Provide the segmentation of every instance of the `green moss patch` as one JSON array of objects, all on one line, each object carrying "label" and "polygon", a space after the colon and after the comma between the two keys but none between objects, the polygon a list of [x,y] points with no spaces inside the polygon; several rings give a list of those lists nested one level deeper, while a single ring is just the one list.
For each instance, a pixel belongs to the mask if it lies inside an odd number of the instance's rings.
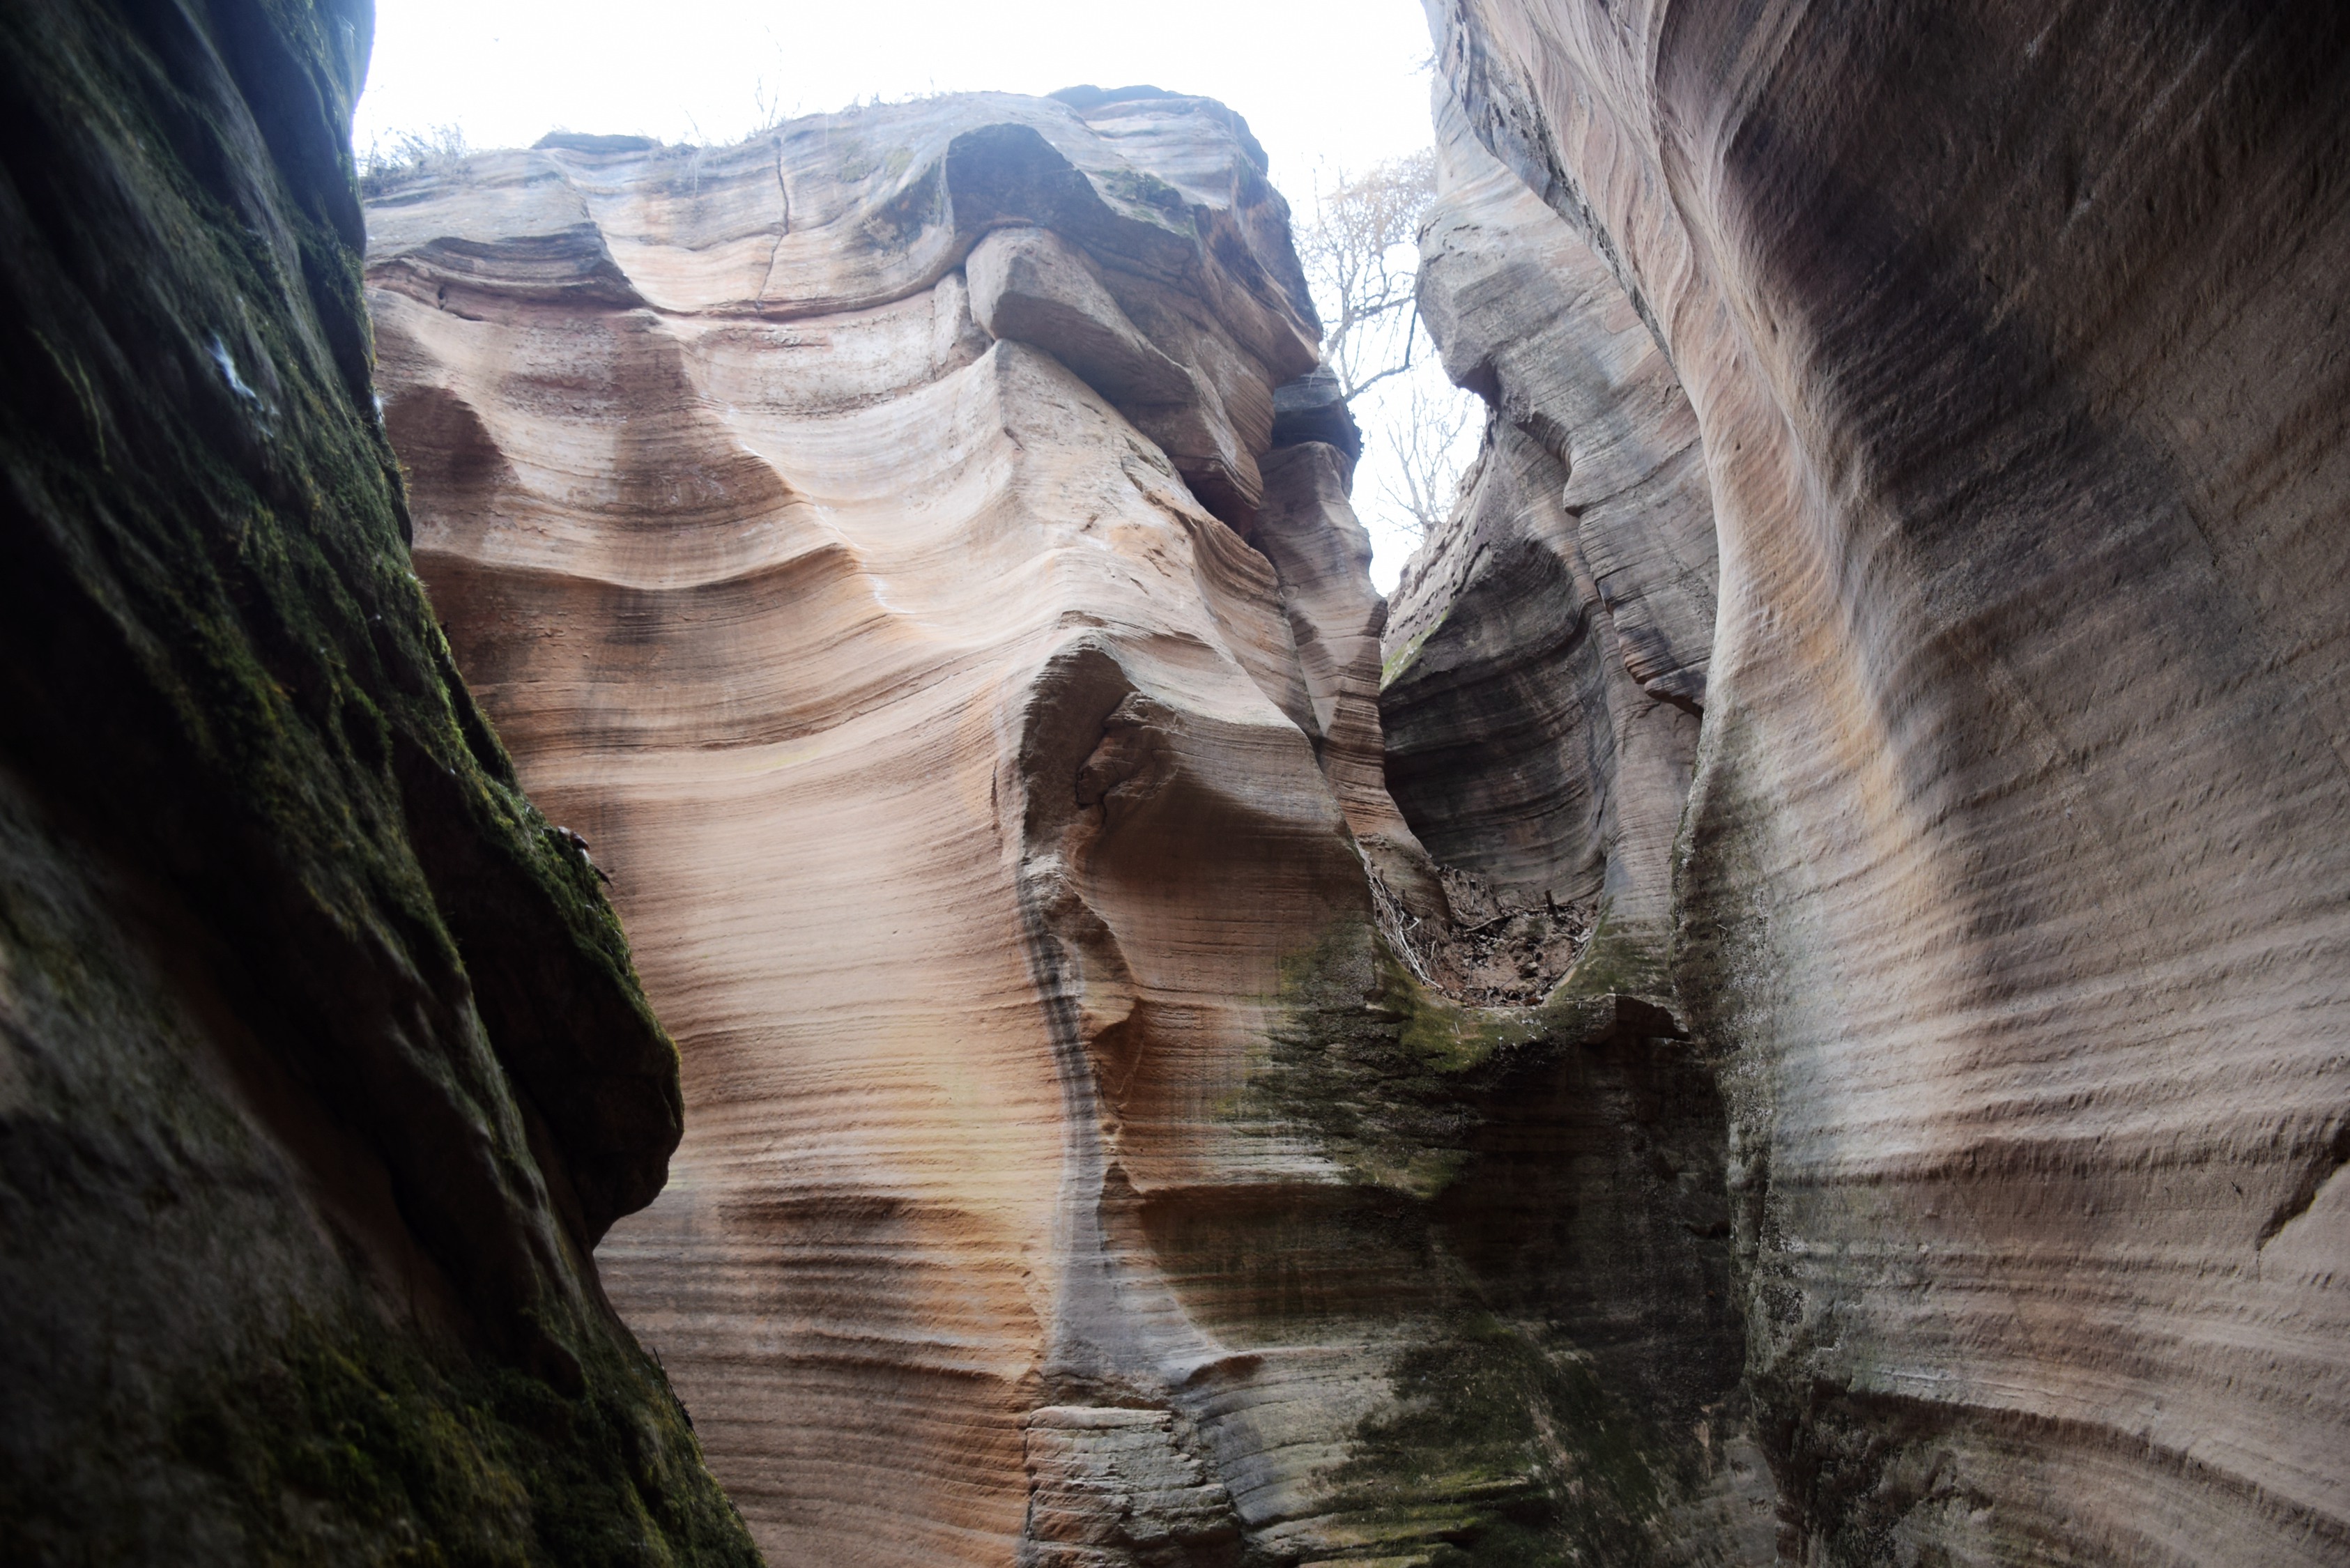
[{"label": "green moss patch", "polygon": [[1458,1172],[1476,1126],[1478,1099],[1493,1079],[1554,1042],[1544,1020],[1532,1010],[1462,1008],[1418,983],[1378,931],[1365,923],[1336,926],[1313,948],[1286,959],[1269,1054],[1238,1108],[1243,1120],[1305,1127],[1355,1180],[1426,1199],[1438,1196]]},{"label": "green moss patch", "polygon": [[1442,628],[1451,613],[1449,608],[1446,613],[1397,649],[1384,657],[1381,668],[1380,689],[1383,692],[1409,670],[1425,644]]},{"label": "green moss patch", "polygon": [[640,1564],[758,1563],[736,1515],[701,1473],[700,1451],[674,1401],[642,1359],[591,1341],[583,1391],[568,1397],[514,1367],[481,1363],[453,1348],[435,1353],[355,1317],[332,1326],[307,1321],[255,1354],[235,1376],[195,1380],[182,1392],[167,1439],[181,1463],[213,1477],[255,1565],[342,1562],[460,1568],[632,1568]]},{"label": "green moss patch", "polygon": [[1592,931],[1573,968],[1563,979],[1555,994],[1561,1001],[1621,995],[1664,1000],[1674,996],[1664,933],[1627,929],[1607,902],[1603,901]]},{"label": "green moss patch", "polygon": [[1096,182],[1124,203],[1147,209],[1168,217],[1188,218],[1189,203],[1180,190],[1149,171],[1121,167],[1095,174]]},{"label": "green moss patch", "polygon": [[[1711,1216],[1719,1207],[1720,1106],[1662,1011],[1613,995],[1555,994],[1540,1008],[1465,1008],[1421,986],[1367,924],[1346,923],[1286,964],[1265,1055],[1231,1110],[1246,1126],[1308,1141],[1345,1175],[1319,1207],[1330,1236],[1269,1237],[1246,1253],[1255,1273],[1218,1282],[1222,1299],[1319,1314],[1313,1334],[1359,1332],[1404,1343],[1390,1366],[1390,1402],[1362,1423],[1334,1480],[1321,1556],[1440,1564],[1639,1563],[1669,1560],[1667,1518],[1699,1482],[1704,1456],[1675,1426],[1735,1368],[1659,1368],[1615,1326],[1638,1317],[1643,1293],[1694,1295],[1694,1331],[1733,1357],[1739,1331],[1725,1301],[1727,1245]],[[1330,1302],[1390,1313],[1350,1331],[1330,1323]],[[1201,1221],[1180,1272],[1213,1245]]]},{"label": "green moss patch", "polygon": [[1545,1568],[1566,1563],[1635,1564],[1658,1561],[1657,1526],[1669,1504],[1690,1483],[1657,1431],[1610,1398],[1583,1355],[1554,1332],[1471,1312],[1454,1322],[1445,1336],[1405,1353],[1394,1370],[1395,1406],[1364,1422],[1338,1480],[1340,1502],[1387,1551],[1417,1545],[1433,1568]]},{"label": "green moss patch", "polygon": [[[619,924],[588,867],[522,795],[511,762],[463,688],[408,556],[400,475],[374,406],[348,123],[371,23],[365,0],[240,0],[130,7],[32,0],[0,10],[0,767],[73,850],[54,880],[90,890],[196,1022],[171,1027],[122,976],[11,926],[28,1007],[83,1056],[26,1052],[43,1110],[0,1119],[0,1317],[13,1325],[0,1389],[88,1423],[45,1451],[81,1489],[9,1494],[10,1519],[48,1521],[36,1562],[154,1561],[161,1540],[184,1562],[750,1562],[750,1543],[700,1465],[677,1408],[582,1276],[586,1250],[613,1217],[650,1199],[681,1132],[676,1054],[642,999]],[[325,1308],[387,1287],[303,1195],[363,1189],[384,1248],[445,1285],[451,1350],[407,1318]],[[268,1130],[232,1160],[156,1065],[165,1038],[222,1082],[214,1122]],[[142,1279],[175,1268],[163,1312],[89,1287],[102,1312],[58,1323],[68,1283]],[[36,1246],[38,1216],[71,1213],[78,1228]],[[36,1337],[96,1352],[45,1363]]]}]

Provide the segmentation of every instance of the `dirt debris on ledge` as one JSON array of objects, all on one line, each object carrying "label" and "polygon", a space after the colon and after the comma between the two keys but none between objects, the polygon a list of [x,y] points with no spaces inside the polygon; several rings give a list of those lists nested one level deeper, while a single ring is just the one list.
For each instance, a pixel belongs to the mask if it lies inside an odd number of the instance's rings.
[{"label": "dirt debris on ledge", "polygon": [[1580,957],[1596,925],[1596,906],[1586,902],[1561,905],[1546,895],[1538,905],[1522,888],[1501,888],[1476,873],[1451,867],[1437,867],[1451,918],[1417,916],[1394,894],[1374,865],[1369,873],[1382,930],[1420,981],[1458,1003],[1481,1008],[1534,1006],[1546,999]]}]

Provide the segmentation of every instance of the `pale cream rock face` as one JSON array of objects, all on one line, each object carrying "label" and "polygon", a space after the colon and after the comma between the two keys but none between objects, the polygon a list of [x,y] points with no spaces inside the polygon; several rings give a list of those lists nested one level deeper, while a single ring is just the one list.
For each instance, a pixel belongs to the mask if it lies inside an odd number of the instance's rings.
[{"label": "pale cream rock face", "polygon": [[[1366,857],[1395,896],[1440,919],[1443,891],[1382,780],[1377,598],[1335,448],[1271,445],[1275,388],[1315,366],[1316,336],[1276,197],[1233,117],[1204,100],[1155,98],[1089,105],[982,96],[796,122],[733,150],[566,148],[487,156],[377,205],[370,273],[389,427],[412,476],[419,561],[466,674],[550,815],[582,833],[613,881],[649,993],[683,1053],[689,1128],[664,1194],[599,1250],[613,1302],[665,1359],[723,1480],[777,1563],[1237,1563],[1244,1540],[1294,1553],[1424,1549],[1499,1492],[1464,1470],[1406,1509],[1360,1469],[1363,1423],[1397,1411],[1408,1352],[1480,1356],[1472,1269],[1451,1259],[1437,1197],[1475,1162],[1482,1100],[1418,1116],[1373,1150],[1315,1087],[1317,1051],[1395,1050],[1411,992],[1377,961]],[[1658,1021],[1601,1001],[1506,1028],[1612,1051]],[[1489,1097],[1506,1074],[1482,1034],[1438,1066]],[[1691,1090],[1692,1158],[1719,1160],[1719,1103]],[[1628,1162],[1617,1121],[1588,1134]]]}]

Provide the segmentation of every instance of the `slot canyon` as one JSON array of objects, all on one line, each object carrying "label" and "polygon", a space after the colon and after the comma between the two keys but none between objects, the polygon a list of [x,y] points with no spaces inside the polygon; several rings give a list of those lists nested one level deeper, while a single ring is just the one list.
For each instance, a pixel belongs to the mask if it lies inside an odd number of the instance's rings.
[{"label": "slot canyon", "polygon": [[7,0],[0,10],[0,1563],[1451,1568],[1552,1564],[2350,1564],[2350,17],[2326,1],[1427,0],[1436,193],[1419,231],[1418,317],[1484,424],[1457,502],[1382,597],[1352,496],[1363,452],[1250,107],[1147,86],[944,94],[786,119],[725,147],[567,131],[359,187],[349,137],[374,25],[367,0]]}]

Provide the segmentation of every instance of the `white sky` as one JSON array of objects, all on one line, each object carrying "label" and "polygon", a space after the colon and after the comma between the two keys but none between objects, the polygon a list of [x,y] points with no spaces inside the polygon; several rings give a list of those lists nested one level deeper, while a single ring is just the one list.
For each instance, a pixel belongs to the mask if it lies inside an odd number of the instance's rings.
[{"label": "white sky", "polygon": [[[526,145],[552,128],[722,145],[748,134],[777,107],[785,114],[822,112],[869,99],[982,88],[1041,94],[1081,82],[1110,87],[1139,83],[1219,99],[1243,114],[1268,151],[1274,181],[1303,212],[1318,170],[1364,167],[1429,143],[1428,31],[1419,0],[380,0],[369,85],[357,112],[358,146],[402,131],[455,124],[474,147]],[[1378,551],[1374,579],[1388,587],[1411,542],[1384,521],[1377,454],[1367,454],[1356,495]]]}]

